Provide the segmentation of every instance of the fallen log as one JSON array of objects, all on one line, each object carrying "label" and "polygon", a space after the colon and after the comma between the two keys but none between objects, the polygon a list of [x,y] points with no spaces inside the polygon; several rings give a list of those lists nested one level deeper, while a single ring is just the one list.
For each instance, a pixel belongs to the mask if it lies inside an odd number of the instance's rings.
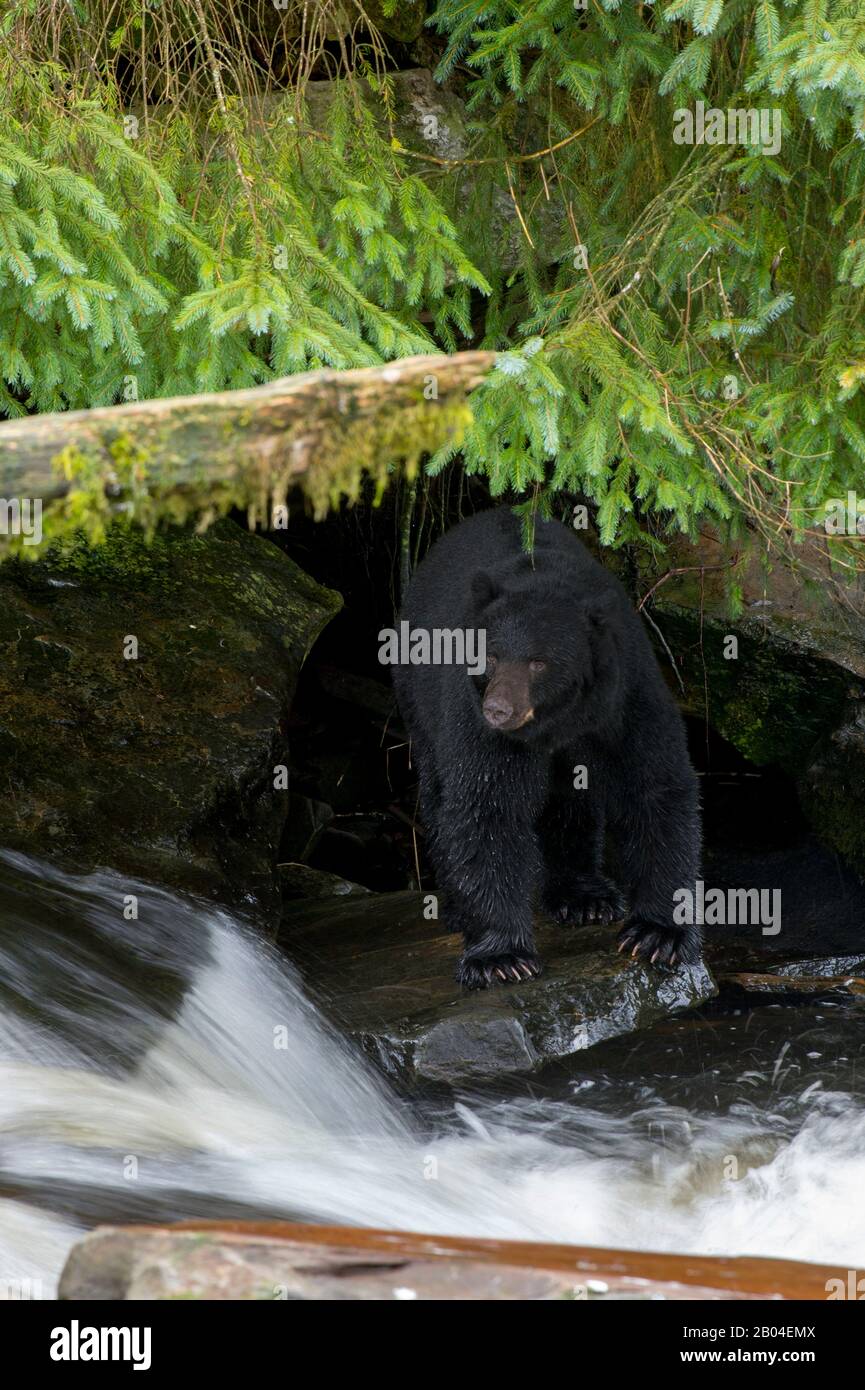
[{"label": "fallen log", "polygon": [[274,1221],[196,1221],[169,1226],[102,1227],[85,1236],[72,1248],[60,1281],[60,1300],[258,1299],[463,1300],[527,1300],[654,1297],[688,1300],[820,1300],[844,1296],[848,1270],[785,1259],[668,1254],[522,1241],[423,1235],[408,1232],[308,1225]]},{"label": "fallen log", "polygon": [[53,413],[0,423],[0,496],[52,500],[74,489],[76,475],[102,471],[107,489],[124,487],[123,467],[136,469],[148,488],[162,494],[185,488],[206,494],[211,487],[234,489],[238,501],[277,495],[300,483],[320,515],[338,495],[353,495],[366,472],[383,479],[388,466],[401,459],[414,460],[459,437],[469,418],[466,396],[492,368],[496,354],[485,351],[415,356],[372,368],[316,371],[280,379],[259,387],[211,394],[146,400],[82,411]]}]

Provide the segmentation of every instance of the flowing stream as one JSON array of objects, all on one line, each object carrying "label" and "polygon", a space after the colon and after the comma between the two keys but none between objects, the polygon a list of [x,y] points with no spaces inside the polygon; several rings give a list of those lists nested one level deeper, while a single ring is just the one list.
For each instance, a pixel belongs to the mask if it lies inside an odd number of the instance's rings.
[{"label": "flowing stream", "polygon": [[314,1010],[292,968],[240,921],[221,910],[107,873],[78,877],[12,853],[0,853],[0,1297],[28,1284],[50,1298],[71,1243],[98,1222],[211,1216],[272,1217],[685,1252],[770,1254],[860,1267],[865,1258],[865,1080],[861,1002],[765,1010],[709,1020],[672,1021],[652,1034],[611,1043],[543,1086],[530,1081],[497,1092],[407,1102]]}]

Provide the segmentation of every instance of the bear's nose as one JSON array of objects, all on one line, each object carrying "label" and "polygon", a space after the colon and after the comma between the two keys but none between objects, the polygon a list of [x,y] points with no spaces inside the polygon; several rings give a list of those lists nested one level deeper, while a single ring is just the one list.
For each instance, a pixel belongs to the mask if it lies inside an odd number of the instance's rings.
[{"label": "bear's nose", "polygon": [[489,724],[497,728],[508,722],[513,716],[513,706],[500,696],[490,695],[484,701],[482,708],[484,716]]}]

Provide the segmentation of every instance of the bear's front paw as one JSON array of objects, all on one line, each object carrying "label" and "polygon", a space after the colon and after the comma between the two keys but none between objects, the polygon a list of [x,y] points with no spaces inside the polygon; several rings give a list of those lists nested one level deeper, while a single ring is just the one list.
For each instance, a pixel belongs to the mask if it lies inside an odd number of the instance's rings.
[{"label": "bear's front paw", "polygon": [[466,988],[472,990],[483,989],[497,983],[522,982],[540,975],[542,966],[539,959],[534,953],[522,952],[477,956],[465,955],[461,957],[456,974],[457,981]]},{"label": "bear's front paw", "polygon": [[622,928],[617,936],[619,954],[623,952],[652,964],[673,966],[695,963],[700,959],[701,952],[699,931],[693,927],[654,923],[640,919],[631,919]]},{"label": "bear's front paw", "polygon": [[550,889],[545,896],[545,909],[554,920],[567,925],[609,924],[623,919],[627,909],[625,899],[612,881],[601,875],[588,875],[575,880],[565,889]]}]

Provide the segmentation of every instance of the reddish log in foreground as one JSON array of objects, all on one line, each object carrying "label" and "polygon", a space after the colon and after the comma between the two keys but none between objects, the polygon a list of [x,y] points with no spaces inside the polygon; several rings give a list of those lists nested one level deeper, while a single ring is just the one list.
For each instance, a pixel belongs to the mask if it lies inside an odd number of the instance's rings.
[{"label": "reddish log in foreground", "polygon": [[678,1255],[507,1240],[491,1240],[277,1222],[191,1221],[168,1227],[130,1226],[95,1230],[72,1249],[61,1279],[60,1298],[69,1300],[258,1299],[282,1297],[305,1300],[354,1299],[548,1300],[593,1297],[661,1296],[674,1299],[798,1299],[826,1301],[831,1280],[844,1280],[848,1272],[830,1267],[769,1258]]}]

